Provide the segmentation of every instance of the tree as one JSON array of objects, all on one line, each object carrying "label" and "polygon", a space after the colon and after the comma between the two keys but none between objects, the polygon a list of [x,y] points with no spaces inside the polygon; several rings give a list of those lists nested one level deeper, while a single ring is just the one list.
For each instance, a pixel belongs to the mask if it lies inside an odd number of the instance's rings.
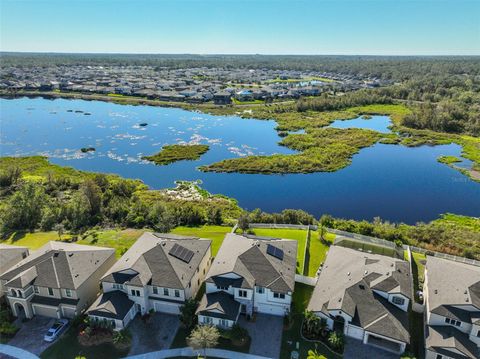
[{"label": "tree", "polygon": [[193,330],[188,338],[191,345],[195,348],[200,348],[204,350],[204,356],[206,359],[206,349],[216,346],[220,337],[220,333],[218,329],[214,326],[208,325],[197,325],[197,327]]},{"label": "tree", "polygon": [[239,217],[238,222],[237,224],[238,228],[242,230],[242,233],[245,233],[249,228],[249,221],[248,214],[244,213]]},{"label": "tree", "polygon": [[59,223],[54,226],[54,230],[58,232],[57,233],[60,241],[61,239],[62,241],[62,236],[64,233],[64,225],[61,223]]},{"label": "tree", "polygon": [[343,349],[344,343],[344,339],[343,334],[332,331],[334,332],[331,332],[328,338],[328,342],[333,349],[339,351],[340,351]]},{"label": "tree", "polygon": [[85,196],[89,204],[90,210],[90,215],[95,216],[99,215],[101,210],[102,204],[102,195],[101,190],[97,183],[93,180],[87,179],[82,184],[80,188],[81,191]]},{"label": "tree", "polygon": [[317,350],[309,350],[308,353],[307,359],[327,359],[326,357],[320,354],[318,354]]},{"label": "tree", "polygon": [[196,316],[195,314],[197,307],[197,303],[195,299],[192,298],[185,301],[184,305],[181,306],[180,311],[181,315],[180,316],[180,320],[183,325],[188,329],[192,327],[195,323]]}]

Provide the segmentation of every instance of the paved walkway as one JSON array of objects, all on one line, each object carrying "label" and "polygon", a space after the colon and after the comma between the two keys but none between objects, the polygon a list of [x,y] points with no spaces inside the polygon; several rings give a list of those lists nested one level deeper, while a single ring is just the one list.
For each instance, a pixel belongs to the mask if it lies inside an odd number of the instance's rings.
[{"label": "paved walkway", "polygon": [[0,344],[0,358],[8,358],[29,359],[39,359],[39,357],[25,350],[10,345],[6,345]]},{"label": "paved walkway", "polygon": [[401,355],[397,355],[375,347],[370,345],[363,344],[362,341],[351,338],[346,338],[344,353],[344,359],[373,359],[371,358],[380,359],[399,359]]},{"label": "paved walkway", "polygon": [[[196,357],[204,354],[203,350],[194,350],[189,347],[184,347],[186,348],[171,349],[148,353],[132,356],[126,357],[129,359],[161,359],[175,357]],[[242,353],[219,349],[207,349],[205,354],[209,357],[212,357],[230,359],[271,359],[273,358],[259,356],[250,354]]]}]

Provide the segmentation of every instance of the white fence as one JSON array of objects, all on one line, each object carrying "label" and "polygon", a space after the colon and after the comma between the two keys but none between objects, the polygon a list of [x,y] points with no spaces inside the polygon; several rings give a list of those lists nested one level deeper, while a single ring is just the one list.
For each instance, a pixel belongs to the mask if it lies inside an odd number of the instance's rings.
[{"label": "white fence", "polygon": [[410,246],[411,250],[415,252],[417,252],[428,255],[457,262],[459,262],[476,266],[480,266],[480,261],[463,257],[460,257],[443,253],[427,250],[426,249],[412,246]]},{"label": "white fence", "polygon": [[311,286],[315,286],[317,282],[318,277],[310,277],[297,274],[295,274],[295,282],[296,282]]}]

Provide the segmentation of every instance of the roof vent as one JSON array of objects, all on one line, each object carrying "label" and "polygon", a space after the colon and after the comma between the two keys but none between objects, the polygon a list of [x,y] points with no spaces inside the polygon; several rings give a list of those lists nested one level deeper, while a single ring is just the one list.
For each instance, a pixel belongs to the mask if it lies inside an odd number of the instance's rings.
[{"label": "roof vent", "polygon": [[351,274],[351,272],[349,272],[348,271],[347,276],[350,276]]},{"label": "roof vent", "polygon": [[438,290],[436,288],[434,291],[435,294],[438,294]]},{"label": "roof vent", "polygon": [[359,287],[360,289],[365,290],[365,286],[362,284],[360,284]]},{"label": "roof vent", "polygon": [[368,274],[368,270],[365,270],[364,274],[367,275]]},{"label": "roof vent", "polygon": [[68,256],[71,257],[75,254],[73,253],[69,253]]},{"label": "roof vent", "polygon": [[56,257],[58,257],[59,253],[60,252],[54,252],[53,256]]}]

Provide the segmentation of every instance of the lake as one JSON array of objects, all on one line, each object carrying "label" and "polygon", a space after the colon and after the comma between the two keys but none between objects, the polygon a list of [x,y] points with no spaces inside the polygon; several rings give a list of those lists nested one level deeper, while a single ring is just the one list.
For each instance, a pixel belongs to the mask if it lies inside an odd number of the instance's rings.
[{"label": "lake", "polygon": [[[48,155],[52,163],[71,166],[83,170],[114,173],[131,178],[139,178],[154,189],[174,186],[174,180],[202,180],[204,188],[213,193],[221,193],[237,199],[242,207],[250,210],[258,207],[266,211],[280,211],[285,208],[301,208],[317,216],[326,213],[339,217],[370,220],[376,216],[393,221],[412,223],[431,220],[446,212],[476,216],[480,216],[480,186],[457,171],[435,160],[442,155],[460,156],[461,149],[459,145],[425,146],[411,148],[395,145],[378,144],[362,150],[354,157],[351,165],[337,172],[307,174],[269,175],[202,173],[196,169],[199,165],[208,164],[223,159],[254,154],[295,153],[287,148],[277,145],[281,139],[274,129],[277,123],[231,116],[214,116],[172,108],[121,105],[97,101],[32,99],[22,98],[13,100],[1,99],[0,152],[2,156]],[[165,166],[158,166],[140,159],[144,155],[155,154],[163,145],[174,143],[198,143],[210,145],[210,150],[199,161],[184,161]],[[384,132],[388,131],[389,119],[384,116],[374,116],[370,120],[360,119],[333,122],[331,126],[364,126]],[[96,152],[82,153],[81,147],[94,147]]]}]

